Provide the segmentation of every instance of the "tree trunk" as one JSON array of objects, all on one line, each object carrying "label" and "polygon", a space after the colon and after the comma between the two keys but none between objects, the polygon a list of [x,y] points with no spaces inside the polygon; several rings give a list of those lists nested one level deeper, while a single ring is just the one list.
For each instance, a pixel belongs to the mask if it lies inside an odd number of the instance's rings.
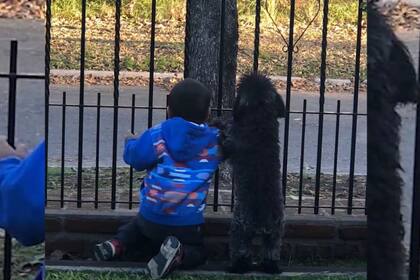
[{"label": "tree trunk", "polygon": [[[217,109],[219,86],[219,66],[220,60],[222,0],[187,0],[187,6],[184,71],[184,77],[194,78],[205,84],[212,91],[212,107]],[[232,108],[234,103],[236,86],[237,56],[238,46],[238,23],[237,4],[236,0],[225,0],[224,41],[222,64],[222,96],[221,100],[223,108]],[[220,185],[230,186],[231,182],[231,168],[226,162],[220,166]],[[221,114],[224,119],[229,118],[230,112],[225,114]]]},{"label": "tree trunk", "polygon": [[[221,24],[222,0],[187,0],[187,10],[186,27],[185,48],[184,77],[194,78],[202,82],[212,90],[212,106],[217,107],[218,102],[217,98],[219,89],[219,70],[221,31]],[[236,0],[225,0],[225,15],[224,48],[222,62],[223,75],[222,98],[222,103],[223,107],[232,107],[235,96],[238,43],[238,26],[237,5]]]}]

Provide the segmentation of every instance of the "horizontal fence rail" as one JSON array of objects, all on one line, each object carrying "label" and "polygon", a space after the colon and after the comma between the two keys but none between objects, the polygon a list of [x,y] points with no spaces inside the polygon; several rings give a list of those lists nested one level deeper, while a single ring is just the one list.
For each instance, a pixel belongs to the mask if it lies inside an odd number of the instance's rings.
[{"label": "horizontal fence rail", "polygon": [[[146,92],[147,100],[140,100],[137,94],[121,95],[119,82],[120,62],[121,1],[115,0],[115,29],[113,63],[114,70],[112,96],[106,92],[86,93],[85,87],[86,31],[86,0],[81,1],[80,45],[80,84],[77,101],[74,94],[59,92],[52,94],[48,104],[49,115],[53,114],[58,117],[54,125],[58,138],[50,130],[48,138],[55,137],[54,141],[61,149],[59,158],[49,159],[51,166],[57,166],[60,172],[51,171],[47,203],[49,207],[104,208],[116,209],[120,207],[131,209],[138,206],[138,187],[144,175],[121,163],[122,142],[120,138],[125,131],[136,132],[143,131],[165,118],[166,106],[156,91],[154,78],[156,54],[156,0],[151,0],[151,11],[149,55],[149,78]],[[286,118],[281,121],[282,129],[282,181],[286,198],[286,207],[298,213],[314,214],[327,213],[333,215],[338,213],[365,215],[364,191],[356,186],[358,179],[355,169],[356,165],[366,165],[366,162],[357,163],[356,151],[358,146],[358,123],[366,120],[366,112],[359,112],[360,58],[362,50],[362,31],[363,5],[362,0],[354,0],[359,6],[356,18],[355,32],[357,36],[355,50],[352,108],[346,108],[340,100],[335,101],[335,105],[327,108],[325,99],[327,77],[329,0],[318,1],[319,9],[310,24],[312,24],[317,16],[322,16],[322,40],[320,44],[321,58],[319,67],[320,81],[317,108],[307,99],[302,100],[300,109],[296,110],[291,101],[294,97],[292,80],[293,76],[294,56],[301,50],[297,45],[310,25],[302,33],[296,34],[295,25],[297,8],[295,0],[290,0],[289,28],[288,39],[282,35],[284,46],[283,50],[287,53],[287,75],[285,92]],[[218,171],[215,175],[208,199],[209,211],[231,211],[234,203],[232,178]],[[218,60],[219,73],[218,88],[215,98],[216,102],[212,110],[218,116],[231,113],[232,109],[222,106],[223,90],[224,53],[226,14],[226,0],[220,0],[220,50]],[[255,21],[252,64],[252,71],[258,71],[260,51],[261,13],[265,1],[255,0]],[[338,161],[343,154],[339,147],[345,141],[343,123],[349,123],[351,128],[349,133],[348,160],[349,171],[344,176],[338,167]],[[314,174],[308,174],[305,158],[311,156],[307,150],[315,146],[316,163]],[[293,146],[298,146],[299,156],[296,173],[290,172],[291,150]],[[332,153],[332,174],[323,174],[324,152]],[[331,130],[333,145],[326,146],[325,122],[326,118],[335,125]],[[298,143],[290,143],[295,119],[300,119]],[[101,156],[111,154],[111,162],[104,165]],[[84,146],[87,141],[94,143],[94,148],[87,152]],[[315,125],[316,127],[316,141],[308,140]],[[71,156],[71,151],[77,151],[77,159]],[[85,127],[89,122],[91,128],[88,133]],[[112,139],[111,143],[102,139]]]},{"label": "horizontal fence rail", "polygon": [[[41,80],[45,79],[45,75],[33,74],[23,74],[17,73],[18,49],[18,41],[11,41],[10,56],[9,73],[0,73],[0,82],[6,79],[8,80],[8,99],[7,134],[7,141],[13,148],[15,144],[16,116],[16,107],[17,85],[17,80]],[[12,276],[12,239],[9,233],[6,232],[4,242],[3,254],[4,258],[3,265],[3,280],[10,280]]]}]

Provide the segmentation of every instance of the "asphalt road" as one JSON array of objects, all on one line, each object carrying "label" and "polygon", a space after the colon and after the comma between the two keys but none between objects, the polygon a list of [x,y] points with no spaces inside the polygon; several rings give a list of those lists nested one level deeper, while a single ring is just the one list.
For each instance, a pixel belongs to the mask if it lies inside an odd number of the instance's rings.
[{"label": "asphalt road", "polygon": [[[44,34],[44,26],[42,22],[37,22],[22,20],[10,20],[0,19],[0,73],[7,73],[9,68],[10,40],[18,40],[18,62],[17,69],[19,73],[43,73],[44,69],[44,49],[45,45]],[[44,116],[45,109],[44,94],[44,81],[24,80],[20,80],[17,84],[17,106],[16,129],[16,136],[18,140],[32,147],[44,138],[44,125],[45,121]],[[7,79],[0,79],[0,134],[7,134],[8,91],[8,83]]]},{"label": "asphalt road", "polygon": [[[100,138],[100,166],[107,166],[111,165],[113,122],[113,109],[101,109]],[[69,107],[66,112],[66,147],[65,152],[66,164],[73,165],[77,163],[78,128],[79,110],[75,107]],[[84,166],[92,166],[95,162],[96,120],[97,108],[87,108],[84,113],[84,149],[83,158]],[[290,120],[289,149],[289,170],[295,172],[299,170],[301,142],[302,114],[292,114]],[[316,165],[318,128],[318,115],[307,115],[305,147],[305,168],[307,172],[313,171]],[[342,173],[348,172],[349,167],[352,120],[350,116],[342,116],[340,122],[340,135],[338,157],[338,171]],[[333,169],[335,123],[337,118],[333,115],[326,115],[324,119],[324,132],[322,162],[322,172],[330,173]],[[59,164],[59,158],[61,146],[62,112],[62,107],[52,107],[50,111],[50,164]],[[358,121],[356,159],[356,173],[363,175],[366,171],[366,116],[359,116]],[[131,104],[131,95],[135,93],[137,106],[146,106],[148,102],[148,92],[146,88],[130,87],[123,87],[120,91],[120,97],[119,104],[123,106]],[[98,92],[102,92],[102,105],[113,105],[113,97],[112,88],[101,86],[90,86],[85,89],[85,104],[96,105]],[[301,111],[304,98],[308,103],[308,111],[318,111],[318,94],[312,93],[293,92],[291,100],[292,111]],[[58,86],[51,86],[51,103],[62,104],[62,92],[66,91],[68,104],[78,104],[79,100],[78,87]],[[130,129],[131,120],[130,109],[120,109],[118,119],[118,162],[122,164],[121,157],[123,138],[124,133]],[[335,112],[336,106],[336,100],[341,99],[341,112],[351,112],[353,102],[351,94],[328,94],[326,99],[325,111]],[[147,128],[147,109],[137,109],[135,120],[135,131],[140,132]],[[166,92],[155,87],[154,106],[164,107],[166,103]],[[165,119],[165,110],[154,110],[153,115],[153,123],[155,124]],[[359,112],[366,113],[366,96],[362,94],[359,98]],[[284,121],[281,121],[281,138],[284,130]]]}]

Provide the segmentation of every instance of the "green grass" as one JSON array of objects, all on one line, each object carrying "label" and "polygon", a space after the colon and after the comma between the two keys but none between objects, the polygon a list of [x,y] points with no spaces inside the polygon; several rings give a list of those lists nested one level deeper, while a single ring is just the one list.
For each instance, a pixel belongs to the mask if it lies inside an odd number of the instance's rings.
[{"label": "green grass", "polygon": [[[92,279],[103,280],[147,280],[151,278],[143,275],[123,273],[98,273],[76,272],[66,272],[48,271],[46,279],[49,280],[88,280]],[[279,279],[300,280],[366,280],[366,277],[346,277],[340,276],[332,277],[310,276],[282,277],[246,277],[240,276],[236,277],[216,276],[173,276],[165,279],[172,280],[231,280],[248,279],[275,280]]]}]

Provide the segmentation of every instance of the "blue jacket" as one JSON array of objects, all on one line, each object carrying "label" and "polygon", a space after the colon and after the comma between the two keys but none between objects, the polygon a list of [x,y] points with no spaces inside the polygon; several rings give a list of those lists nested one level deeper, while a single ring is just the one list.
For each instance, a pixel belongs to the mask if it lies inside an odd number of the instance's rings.
[{"label": "blue jacket", "polygon": [[44,241],[44,234],[45,180],[45,143],[42,143],[24,160],[12,157],[0,159],[0,227],[6,230],[21,243],[26,246],[35,245]]},{"label": "blue jacket", "polygon": [[129,140],[125,145],[124,158],[125,162],[132,166],[137,170],[147,170],[147,174],[143,182],[144,187],[141,191],[140,213],[145,219],[160,224],[177,226],[202,224],[204,222],[203,213],[205,208],[209,185],[221,159],[220,150],[218,143],[218,129],[210,127],[206,124],[198,125],[177,117],[168,120],[148,130],[138,139]]}]

